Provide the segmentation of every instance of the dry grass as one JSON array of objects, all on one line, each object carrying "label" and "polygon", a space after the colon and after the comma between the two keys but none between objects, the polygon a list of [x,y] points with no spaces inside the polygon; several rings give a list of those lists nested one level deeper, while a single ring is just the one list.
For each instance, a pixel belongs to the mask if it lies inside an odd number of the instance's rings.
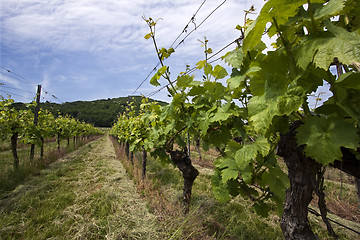
[{"label": "dry grass", "polygon": [[0,239],[162,239],[161,231],[157,227],[157,220],[155,216],[148,212],[146,205],[137,194],[134,184],[128,180],[126,173],[120,162],[116,160],[111,144],[106,137],[87,145],[61,159],[42,172],[11,192],[0,196]]},{"label": "dry grass", "polygon": [[[263,219],[255,214],[253,210],[247,206],[252,204],[249,199],[237,198],[226,204],[219,204],[214,198],[212,194],[211,183],[211,176],[213,171],[207,167],[203,167],[196,165],[200,173],[193,186],[192,203],[191,212],[187,215],[183,215],[181,203],[183,181],[180,171],[171,165],[164,165],[157,161],[151,158],[148,161],[146,182],[142,182],[141,177],[140,155],[135,154],[133,167],[129,160],[122,161],[125,168],[137,186],[139,192],[143,198],[148,204],[150,209],[161,221],[161,228],[166,229],[169,239],[278,239],[283,239],[279,226],[279,218],[274,215],[268,219]],[[124,151],[115,140],[113,143],[119,159],[126,159]]]},{"label": "dry grass", "polygon": [[8,191],[14,189],[17,185],[21,183],[28,177],[32,175],[38,175],[41,170],[45,168],[50,164],[81,146],[100,137],[98,136],[94,136],[79,142],[75,147],[73,143],[71,143],[68,145],[63,143],[63,147],[58,150],[57,145],[54,141],[47,141],[44,147],[44,155],[43,159],[40,159],[40,149],[37,145],[35,148],[35,158],[30,163],[29,159],[30,147],[29,145],[25,145],[18,149],[18,155],[20,159],[19,169],[17,170],[13,169],[13,158],[12,154],[10,150],[0,152],[0,159],[2,160],[0,163],[0,192]]},{"label": "dry grass", "polygon": [[[238,197],[225,204],[219,204],[212,195],[211,182],[212,168],[197,166],[200,173],[194,184],[190,214],[182,215],[181,197],[182,193],[182,177],[180,171],[171,165],[165,165],[149,157],[147,177],[143,183],[141,176],[140,156],[134,155],[134,166],[127,160],[123,151],[116,142],[111,143],[108,137],[104,137],[84,146],[53,163],[46,169],[31,177],[13,191],[6,193],[0,193],[0,239],[195,239],[238,239],[283,239],[279,224],[279,217],[272,212],[267,219],[259,217],[250,206],[254,203],[250,200]],[[319,234],[321,239],[329,239],[324,225],[318,217],[311,216],[310,220],[315,232]],[[356,236],[336,227],[336,232],[340,234],[340,239],[356,239]],[[344,188],[343,197],[348,199],[348,193],[353,191],[353,186],[349,184],[349,190]],[[327,187],[328,191],[337,191],[336,181],[334,187]],[[215,153],[208,155],[209,160],[215,158]]]},{"label": "dry grass", "polygon": [[[181,207],[179,203],[181,201],[182,181],[181,175],[179,171],[171,166],[162,165],[153,159],[148,160],[148,180],[144,183],[141,182],[140,170],[140,154],[134,161],[135,166],[131,165],[130,161],[122,161],[129,174],[132,177],[144,199],[158,218],[168,223],[167,230],[174,233],[175,239],[282,239],[283,237],[279,226],[280,222],[280,218],[272,212],[266,219],[257,216],[251,207],[253,203],[248,199],[240,197],[233,199],[230,203],[222,205],[216,202],[212,196],[211,187],[211,176],[213,173],[213,162],[219,154],[214,150],[206,151],[202,151],[203,159],[199,162],[197,153],[193,148],[192,157],[194,164],[200,173],[199,177],[194,182],[192,202],[192,212],[186,219],[186,223],[182,225],[185,220],[180,211]],[[332,191],[338,191],[339,187],[336,181],[334,187],[328,186],[330,181],[326,181],[327,187],[326,191],[328,204],[330,211],[329,215],[333,219],[337,219],[342,222],[357,229],[358,225],[353,222],[346,221],[346,219],[356,221],[358,214],[356,207],[357,202],[355,196],[355,190],[353,185],[348,185],[350,188],[344,188],[342,199],[335,199],[336,194]],[[328,235],[326,228],[320,217],[316,217],[310,214],[309,216],[314,232],[319,235],[321,239],[332,239]],[[341,227],[333,226],[340,239],[356,239],[356,234]],[[125,159],[125,154],[115,141],[114,143],[120,159]],[[335,213],[345,219],[342,219],[330,213]],[[344,215],[341,214],[341,209],[344,210]],[[346,202],[352,202],[350,205]],[[282,165],[286,168],[285,164]]]}]

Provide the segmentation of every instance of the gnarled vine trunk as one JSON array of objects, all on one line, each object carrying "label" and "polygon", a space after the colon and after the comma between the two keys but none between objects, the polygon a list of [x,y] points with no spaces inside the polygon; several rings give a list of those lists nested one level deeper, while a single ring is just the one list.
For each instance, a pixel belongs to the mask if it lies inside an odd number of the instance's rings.
[{"label": "gnarled vine trunk", "polygon": [[142,180],[145,180],[146,176],[146,172],[147,158],[147,153],[143,145],[142,148]]},{"label": "gnarled vine trunk", "polygon": [[34,158],[35,152],[35,144],[31,144],[30,151],[30,160],[31,162]]},{"label": "gnarled vine trunk", "polygon": [[40,154],[40,159],[43,160],[44,154],[44,139],[45,138],[41,137],[41,141]]},{"label": "gnarled vine trunk", "polygon": [[59,132],[57,135],[57,149],[60,150],[61,139],[61,135]]},{"label": "gnarled vine trunk", "polygon": [[309,158],[304,155],[302,146],[298,146],[295,138],[296,132],[295,133],[296,128],[300,126],[301,122],[294,122],[288,133],[281,135],[278,151],[278,155],[283,158],[288,168],[288,175],[290,182],[290,187],[286,190],[283,215],[281,221],[281,228],[286,239],[293,240],[301,240],[308,239],[314,240],[318,237],[314,234],[308,221],[308,206],[312,199],[312,195],[316,187],[317,178],[316,177],[317,173],[321,166],[313,159]]},{"label": "gnarled vine trunk", "polygon": [[172,161],[179,169],[182,172],[184,180],[183,194],[184,212],[184,213],[188,213],[189,211],[193,182],[194,182],[199,173],[197,169],[192,165],[191,160],[188,155],[186,151],[182,151],[176,150],[175,151],[171,150],[172,151],[169,151],[171,158]]},{"label": "gnarled vine trunk", "polygon": [[14,132],[11,137],[11,147],[14,160],[13,166],[14,164],[14,169],[16,169],[16,171],[19,167],[19,160],[17,152],[17,144],[18,136],[18,132]]}]

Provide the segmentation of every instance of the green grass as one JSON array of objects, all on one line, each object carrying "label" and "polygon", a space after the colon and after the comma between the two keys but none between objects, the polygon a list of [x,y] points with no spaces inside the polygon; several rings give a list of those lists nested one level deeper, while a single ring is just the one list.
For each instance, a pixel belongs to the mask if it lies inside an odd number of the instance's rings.
[{"label": "green grass", "polygon": [[[12,190],[19,184],[23,182],[28,177],[32,175],[36,175],[44,168],[66,154],[71,152],[85,143],[81,141],[75,147],[72,138],[68,146],[67,141],[63,140],[61,146],[60,150],[57,149],[57,143],[52,141],[45,143],[44,148],[44,157],[42,161],[40,158],[40,147],[35,145],[35,158],[31,162],[29,161],[30,149],[30,145],[22,145],[17,149],[20,162],[18,170],[13,168],[13,156],[11,150],[0,151],[0,193],[6,191]],[[2,142],[3,146],[8,142]]]},{"label": "green grass", "polygon": [[[0,192],[0,239],[176,239],[180,240],[187,239],[224,239],[228,240],[255,239],[284,239],[279,226],[280,219],[273,211],[267,219],[258,216],[251,207],[253,201],[240,197],[233,198],[229,203],[221,204],[214,199],[211,188],[211,180],[212,170],[198,166],[200,174],[194,183],[190,214],[183,215],[181,203],[183,182],[182,175],[179,170],[170,164],[166,165],[149,157],[148,161],[147,178],[146,182],[141,182],[140,154],[135,154],[135,168],[124,158],[124,154],[118,149],[118,156],[122,156],[121,163],[115,155],[113,147],[107,137],[103,137],[70,153],[37,174],[30,176],[26,179],[12,191]],[[313,230],[319,235],[320,239],[331,239],[327,234],[326,229],[320,218],[309,215]],[[350,204],[354,204],[354,187],[350,184],[344,184],[343,195]],[[357,235],[335,227],[335,231],[339,234],[339,239],[356,239]],[[326,181],[328,191],[337,193],[339,185],[338,181]],[[213,155],[209,154],[206,158],[213,159]]]},{"label": "green grass", "polygon": [[[181,202],[183,182],[182,176],[179,170],[173,167],[171,164],[165,165],[158,161],[148,157],[147,174],[147,184],[142,184],[140,178],[140,172],[139,174],[141,154],[135,154],[135,170],[128,161],[124,161],[125,166],[135,182],[138,184],[145,201],[147,201],[153,213],[170,224],[165,225],[167,232],[172,233],[170,239],[279,239],[283,239],[283,235],[280,228],[280,218],[275,212],[275,206],[269,217],[265,218],[258,216],[252,207],[253,202],[240,196],[232,199],[229,203],[221,204],[214,199],[211,188],[211,181],[212,169],[196,166],[201,173],[194,182],[190,214],[185,217],[181,214],[179,203]],[[314,232],[322,239],[332,239],[328,234],[325,226],[322,222],[321,218],[309,214],[309,218]],[[349,202],[356,203],[356,195],[354,186],[349,184],[344,184],[342,204]],[[333,224],[333,226],[340,239],[356,239],[358,235]],[[332,192],[338,191],[340,183],[336,182],[326,181],[326,190],[328,202],[333,198]],[[204,166],[211,166],[211,162],[216,158],[216,152],[202,152],[203,158],[202,163],[198,161],[193,161]],[[351,226],[351,222],[340,219],[341,222]],[[198,157],[197,152],[192,152],[193,160]],[[351,227],[358,228],[360,224],[356,224]],[[331,214],[330,218],[335,218]]]},{"label": "green grass", "polygon": [[132,182],[128,180],[126,173],[120,162],[116,160],[114,155],[108,154],[108,147],[103,148],[107,138],[102,138],[77,150],[53,164],[47,169],[42,171],[39,176],[34,176],[11,192],[0,195],[0,239],[134,239],[163,239],[160,231],[158,231],[156,217],[148,212],[146,205],[138,196]]}]

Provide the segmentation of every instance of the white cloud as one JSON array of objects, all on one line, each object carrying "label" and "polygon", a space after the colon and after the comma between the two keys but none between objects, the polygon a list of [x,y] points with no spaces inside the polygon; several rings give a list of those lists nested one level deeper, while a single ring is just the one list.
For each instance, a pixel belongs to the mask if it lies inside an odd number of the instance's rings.
[{"label": "white cloud", "polygon": [[[160,45],[168,46],[182,30],[202,1],[143,1],[109,0],[105,1],[83,0],[72,0],[70,1],[22,1],[3,3],[3,9],[6,13],[2,21],[2,30],[7,36],[4,40],[24,43],[29,41],[38,45],[42,44],[65,51],[76,50],[123,50],[134,45],[145,45],[143,36],[149,31],[145,23],[141,18],[142,14],[155,19],[162,18],[157,27],[157,37]],[[231,33],[237,23],[241,24],[243,20],[243,9],[247,6],[241,2],[228,2],[216,12],[201,29],[197,35],[209,35],[209,39],[221,38],[220,43],[225,38],[229,39],[229,32],[233,36],[237,33]],[[198,25],[221,1],[207,1],[194,20]],[[190,23],[189,29],[193,28],[194,24]]]},{"label": "white cloud", "polygon": [[[16,1],[2,1],[2,16],[0,16],[0,29],[2,37],[2,43],[13,55],[6,56],[5,62],[14,61],[22,61],[18,65],[28,70],[26,76],[35,79],[43,80],[51,89],[70,95],[70,91],[81,90],[80,85],[85,84],[90,94],[91,87],[100,94],[99,81],[108,83],[103,88],[109,87],[109,91],[102,90],[106,94],[116,88],[128,89],[127,95],[144,79],[157,63],[156,54],[151,40],[145,40],[144,36],[149,30],[141,15],[155,19],[162,18],[156,27],[156,38],[160,47],[168,47],[181,32],[204,0],[59,0],[16,0]],[[167,61],[171,66],[173,72],[172,76],[185,69],[185,64],[193,65],[198,61],[204,58],[203,49],[197,39],[202,39],[205,35],[209,40],[209,47],[216,51],[235,39],[239,36],[239,32],[234,29],[237,24],[243,24],[244,18],[243,10],[247,9],[253,4],[258,8],[264,4],[264,0],[233,0],[229,0],[218,9],[209,19],[178,47],[172,58]],[[206,1],[193,22],[188,25],[187,33],[200,24],[223,0]],[[73,88],[66,87],[73,83]],[[185,32],[179,40],[186,36]],[[148,82],[144,87],[149,87]]]}]

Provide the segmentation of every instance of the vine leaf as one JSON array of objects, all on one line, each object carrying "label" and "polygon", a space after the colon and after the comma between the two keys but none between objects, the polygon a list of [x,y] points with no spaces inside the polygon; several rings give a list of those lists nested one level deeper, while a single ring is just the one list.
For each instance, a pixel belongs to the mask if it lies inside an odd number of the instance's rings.
[{"label": "vine leaf", "polygon": [[240,67],[242,64],[244,56],[244,54],[241,49],[242,48],[236,48],[236,49],[225,54],[222,58],[230,66],[234,68],[240,68]]},{"label": "vine leaf", "polygon": [[190,84],[193,80],[193,76],[186,75],[182,75],[182,76],[177,77],[177,86],[181,88],[182,87],[186,87],[190,86]]},{"label": "vine leaf", "polygon": [[321,20],[325,18],[329,18],[330,17],[335,16],[341,13],[341,12],[345,6],[345,0],[330,0],[325,6],[320,8],[321,9],[316,9],[316,11],[314,13],[314,19],[317,20]]},{"label": "vine leaf", "polygon": [[232,113],[230,112],[230,108],[232,104],[231,103],[227,103],[223,105],[217,110],[217,111],[213,117],[211,117],[210,122],[222,121],[226,121],[231,115],[232,117]]},{"label": "vine leaf", "polygon": [[162,66],[152,78],[151,77],[150,84],[151,84],[155,86],[159,86],[161,84],[157,81],[161,78],[162,74],[164,74],[166,72],[167,68],[167,66]]},{"label": "vine leaf", "polygon": [[267,23],[272,21],[273,17],[276,17],[279,25],[282,25],[286,23],[289,17],[295,16],[298,11],[299,7],[300,6],[307,3],[307,0],[295,0],[291,1],[285,0],[268,0],[265,4],[261,10],[259,17],[250,25],[245,33],[245,38],[243,42],[243,49],[244,53],[253,49],[260,41],[265,29]]},{"label": "vine leaf", "polygon": [[341,87],[355,89],[360,90],[360,74],[358,71],[357,73],[353,72],[349,72],[344,74],[343,74],[336,80],[336,84]]},{"label": "vine leaf", "polygon": [[350,123],[346,122],[342,119],[334,117],[330,117],[326,119],[313,116],[306,120],[305,124],[300,126],[297,131],[297,141],[299,145],[305,145],[305,152],[307,156],[312,158],[324,166],[342,158],[341,147],[344,147],[356,150],[360,142],[360,138],[355,127]]},{"label": "vine leaf", "polygon": [[311,39],[305,42],[302,48],[295,55],[296,60],[298,66],[304,69],[308,66],[309,63],[314,62],[317,67],[327,70],[331,62],[333,62],[334,57],[336,57],[344,64],[350,64],[356,62],[360,59],[360,41],[356,32],[349,32],[342,28],[336,26],[330,22],[327,22],[326,27],[328,30],[324,37],[320,38]]},{"label": "vine leaf", "polygon": [[241,149],[236,152],[235,157],[236,162],[239,168],[244,181],[248,184],[251,180],[252,174],[252,168],[249,164],[259,155],[264,156],[268,154],[270,150],[270,145],[266,139],[265,137],[261,136],[252,144],[248,145],[244,145]]},{"label": "vine leaf", "polygon": [[221,176],[219,171],[215,171],[215,172],[212,178],[213,193],[215,197],[218,201],[223,203],[229,201],[230,201],[230,192],[229,192],[227,184],[225,183],[221,180]]},{"label": "vine leaf", "polygon": [[226,72],[225,68],[221,67],[220,65],[216,65],[213,70],[212,73],[213,76],[217,79],[222,79],[228,75],[227,70]]},{"label": "vine leaf", "polygon": [[234,159],[230,158],[226,158],[219,166],[220,169],[222,169],[221,171],[221,175],[223,183],[226,183],[228,180],[233,179],[237,179],[237,178],[239,174],[239,169]]}]

